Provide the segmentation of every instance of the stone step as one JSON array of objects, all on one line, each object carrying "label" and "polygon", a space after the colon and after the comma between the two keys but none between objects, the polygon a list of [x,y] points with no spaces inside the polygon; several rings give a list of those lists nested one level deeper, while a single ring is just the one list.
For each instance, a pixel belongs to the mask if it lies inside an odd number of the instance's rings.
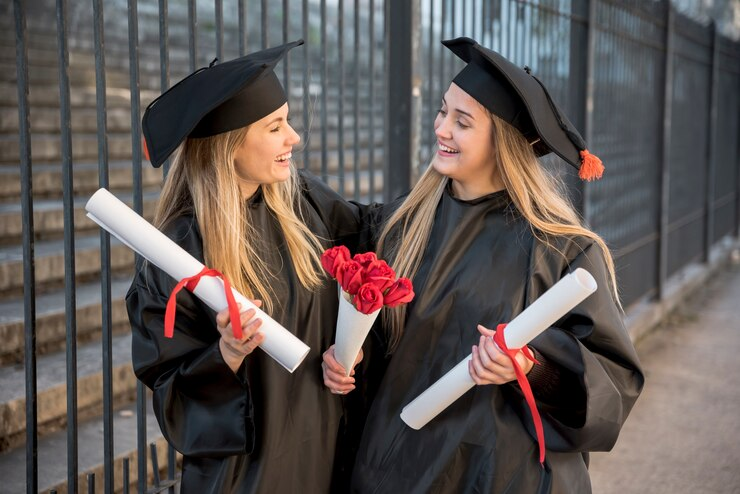
[{"label": "stone step", "polygon": [[[129,404],[116,410],[113,419],[114,488],[116,493],[123,492],[123,459],[129,458],[129,492],[136,492],[136,483],[138,479],[137,458],[137,421],[135,405]],[[87,473],[95,473],[95,494],[104,494],[104,425],[101,417],[96,417],[78,422],[78,492],[88,492]],[[53,489],[59,494],[70,492],[67,485],[67,431],[63,430],[38,438],[38,478],[39,492],[48,493]],[[26,492],[26,461],[25,446],[18,447],[0,454],[0,475],[3,479],[3,492],[14,493]],[[160,478],[166,478],[167,462],[167,444],[162,435],[153,413],[149,407],[146,420],[147,443],[156,443],[157,461],[160,468]],[[153,485],[153,472],[149,450],[147,446],[147,459],[148,487]],[[181,456],[178,452],[176,462],[181,465]],[[149,397],[148,404],[152,403]]]},{"label": "stone step", "polygon": [[[33,181],[32,185],[34,198],[61,198],[62,164],[34,164],[32,165],[33,175]],[[74,163],[73,167],[74,181],[75,195],[90,195],[99,188],[98,163]],[[0,201],[17,201],[21,194],[20,172],[19,166],[0,166]],[[108,169],[110,190],[132,190],[132,165],[130,161],[114,161],[109,163]],[[142,185],[146,188],[159,188],[162,181],[162,168],[156,169],[145,163],[142,166]]]},{"label": "stone step", "polygon": [[[31,158],[33,163],[52,163],[60,161],[62,154],[61,137],[57,134],[50,134],[35,134],[31,136]],[[96,161],[98,154],[98,139],[96,134],[72,134],[71,138],[72,146],[72,161]],[[108,146],[108,155],[110,160],[119,160],[130,159],[132,152],[131,136],[129,132],[121,132],[115,133],[109,132],[107,136]],[[14,134],[0,135],[0,164],[18,164],[20,155],[20,147],[18,136]]]},{"label": "stone step", "polygon": [[[50,163],[59,162],[62,154],[62,143],[59,124],[59,113],[48,107],[43,111],[35,111],[31,119],[31,156],[33,163]],[[97,117],[94,110],[82,110],[76,109],[71,112],[72,132],[72,156],[74,161],[91,162],[97,161],[98,155]],[[126,110],[120,109],[120,111],[109,113],[108,121],[113,124],[107,130],[108,147],[110,160],[130,159],[132,152],[130,133],[130,113]],[[18,164],[20,155],[20,146],[16,129],[11,128],[18,125],[17,111],[12,109],[0,110],[0,125],[7,124],[7,132],[0,131],[0,165]],[[335,117],[328,119],[327,138],[327,147],[332,148],[338,147],[338,119]],[[354,119],[345,118],[343,123],[344,135],[344,145],[349,148],[354,145]],[[310,149],[317,150],[321,149],[322,140],[320,122],[311,124]],[[360,119],[358,123],[359,146],[367,146],[369,139],[369,119]],[[383,134],[380,119],[375,119],[375,146],[381,145]],[[302,122],[295,122],[298,132],[302,131]]]},{"label": "stone step", "polygon": [[[64,231],[64,219],[63,202],[57,198],[34,201],[34,228],[35,238],[39,240],[60,238]],[[0,244],[10,245],[20,243],[23,227],[21,213],[21,205],[17,203],[0,204]],[[75,198],[73,202],[74,210],[73,216],[76,233],[97,231],[98,225],[86,217],[84,206],[89,197],[87,196]],[[158,191],[145,191],[143,195],[143,205],[144,217],[151,220],[158,197]],[[119,195],[127,204],[132,205],[131,194],[121,194]]]},{"label": "stone step", "polygon": [[[37,381],[38,429],[41,434],[54,432],[64,426],[67,421],[66,391],[67,387],[66,351],[61,351],[37,357]],[[25,374],[23,365],[13,365],[0,368],[0,450],[6,450],[21,445],[25,438],[26,421],[25,410]],[[95,341],[77,345],[77,405],[81,417],[98,415],[102,409],[103,394],[102,363],[102,350],[100,341]],[[130,403],[135,397],[136,380],[131,363],[131,334],[113,335],[112,350],[112,378],[114,403]]]},{"label": "stone step", "polygon": [[[43,293],[54,287],[60,287],[65,281],[65,260],[63,239],[35,242],[35,275],[36,289],[39,293]],[[24,263],[21,245],[0,246],[0,298],[15,295],[22,295],[24,283],[23,271]],[[83,236],[79,234],[75,240],[75,278],[77,282],[99,277],[101,268],[100,260],[100,236],[96,232]],[[132,273],[134,254],[130,249],[115,238],[112,237],[110,254],[111,270],[115,273]]]},{"label": "stone step", "polygon": [[[50,86],[29,86],[28,103],[32,110],[43,107],[60,108],[60,97],[58,83]],[[82,86],[75,85],[70,87],[70,107],[75,108],[81,107],[90,108],[96,108],[96,92],[94,78],[89,84]],[[108,108],[121,107],[126,108],[130,113],[130,90],[126,88],[116,88],[109,85],[106,89],[106,102]],[[12,107],[17,113],[18,100],[18,90],[15,82],[0,81],[0,106]],[[160,94],[160,90],[142,90],[140,94],[140,101],[151,101]]]},{"label": "stone step", "polygon": [[[60,108],[48,107],[31,107],[29,114],[30,133],[49,133],[60,134],[61,126]],[[70,117],[71,129],[74,134],[96,134],[98,128],[97,117],[97,110],[93,107],[89,108],[85,107],[81,108],[77,107],[70,110]],[[106,114],[106,131],[116,133],[130,132],[131,127],[131,112],[129,108],[118,106],[107,107]],[[19,128],[19,117],[17,107],[0,107],[0,134],[18,134]]]},{"label": "stone step", "polygon": [[[60,288],[50,293],[36,295],[36,337],[37,355],[45,355],[64,348],[66,331],[65,292]],[[11,363],[22,364],[24,357],[25,334],[24,317],[24,298],[17,297],[3,297],[0,301],[0,341],[4,342],[0,349],[0,365],[6,365]],[[77,284],[75,292],[76,298],[76,319],[78,343],[100,339],[102,315],[102,300],[100,280],[96,280]],[[111,314],[112,330],[114,334],[129,332],[129,327],[124,298],[131,282],[131,276],[118,275],[111,280]]]}]

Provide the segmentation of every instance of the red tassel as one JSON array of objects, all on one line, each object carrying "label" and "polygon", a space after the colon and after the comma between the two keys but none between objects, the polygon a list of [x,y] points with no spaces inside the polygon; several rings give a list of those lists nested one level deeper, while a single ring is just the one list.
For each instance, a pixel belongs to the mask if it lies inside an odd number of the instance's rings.
[{"label": "red tassel", "polygon": [[592,154],[588,150],[580,151],[581,163],[579,171],[579,176],[582,180],[591,181],[599,179],[602,177],[604,169],[602,162],[598,157]]},{"label": "red tassel", "polygon": [[147,145],[146,141],[144,137],[142,137],[142,145],[144,156],[145,157],[147,161],[151,161]]}]

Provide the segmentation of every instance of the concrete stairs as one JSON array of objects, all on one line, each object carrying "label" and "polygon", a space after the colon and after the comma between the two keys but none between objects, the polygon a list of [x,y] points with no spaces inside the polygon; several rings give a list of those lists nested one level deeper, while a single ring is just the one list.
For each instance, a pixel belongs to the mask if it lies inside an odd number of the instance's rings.
[{"label": "concrete stairs", "polygon": [[[64,223],[62,197],[61,128],[54,8],[28,14],[29,97],[33,182],[35,259],[39,491],[66,492],[66,396]],[[77,338],[77,373],[79,490],[87,489],[86,473],[96,472],[96,492],[103,491],[103,460],[100,229],[85,216],[84,203],[98,187],[98,138],[92,30],[90,25],[70,38],[69,65],[74,196],[75,279]],[[0,466],[3,492],[25,492],[25,410],[23,265],[18,123],[14,28],[11,14],[0,16],[0,342]],[[130,362],[130,332],[124,301],[133,271],[132,251],[111,238],[114,435],[116,492],[122,491],[123,459],[130,459],[129,480],[134,487],[137,479],[136,452],[135,378]],[[131,205],[133,176],[127,40],[124,34],[106,26],[106,101],[109,189]],[[376,193],[382,192],[383,126],[381,79],[377,79],[374,106],[369,106],[367,80],[360,84],[358,190],[361,202],[370,200],[369,182],[372,174]],[[326,172],[329,185],[339,188],[338,90],[328,88]],[[141,45],[140,58],[141,109],[159,93],[159,46]],[[354,131],[353,100],[350,87],[345,95],[343,126],[344,130],[345,196],[354,197]],[[313,91],[308,110],[311,117],[310,140],[301,144],[309,150],[308,168],[318,175],[322,169],[321,98]],[[170,42],[171,82],[175,82],[187,72],[187,44],[182,44],[185,23],[174,23],[171,15]],[[145,217],[152,218],[163,174],[144,162],[141,167]],[[301,67],[294,61],[290,104],[294,128],[302,133]],[[140,39],[149,39],[156,23],[156,2],[140,1]],[[157,444],[158,465],[166,469],[167,448],[152,414],[147,415],[147,439]],[[374,112],[375,137],[370,143],[369,108]],[[295,164],[302,168],[303,148],[294,149]],[[30,11],[44,0],[28,2]],[[149,486],[155,475],[149,463]],[[374,167],[369,166],[372,147]],[[0,10],[12,13],[12,5]]]}]

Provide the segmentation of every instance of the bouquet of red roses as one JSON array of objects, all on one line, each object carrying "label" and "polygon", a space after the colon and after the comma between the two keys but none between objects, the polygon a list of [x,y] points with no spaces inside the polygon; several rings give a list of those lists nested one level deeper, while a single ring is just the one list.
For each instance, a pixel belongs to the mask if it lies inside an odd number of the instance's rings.
[{"label": "bouquet of red roses", "polygon": [[324,268],[339,284],[339,306],[335,342],[335,358],[344,367],[348,375],[363,343],[382,306],[394,307],[412,300],[414,296],[412,284],[408,278],[397,278],[393,269],[384,261],[377,258],[376,254],[372,252],[357,254],[352,258],[346,246],[338,246],[326,250],[322,255],[321,261]]}]

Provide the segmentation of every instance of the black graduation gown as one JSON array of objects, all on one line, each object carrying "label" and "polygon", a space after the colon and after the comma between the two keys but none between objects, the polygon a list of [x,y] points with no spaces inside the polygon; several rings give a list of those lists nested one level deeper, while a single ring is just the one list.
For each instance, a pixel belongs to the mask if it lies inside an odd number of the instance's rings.
[{"label": "black graduation gown", "polygon": [[[260,191],[248,202],[250,219],[260,233],[261,251],[276,277],[273,283],[276,306],[272,317],[312,348],[304,361],[292,374],[259,349],[248,356],[235,375],[220,355],[214,312],[187,290],[179,293],[174,338],[163,338],[163,319],[169,294],[176,282],[149,262],[138,271],[127,295],[127,305],[133,333],[132,354],[135,373],[153,392],[153,408],[164,436],[183,456],[182,493],[327,493],[332,482],[341,484],[342,465],[334,466],[336,449],[341,448],[342,400],[324,387],[320,363],[322,352],[332,344],[338,305],[336,285],[327,280],[320,289],[308,291],[299,283],[277,222],[264,203]],[[301,174],[303,208],[307,226],[320,238],[349,244],[359,220],[357,208],[345,201],[321,181],[307,174]],[[164,233],[202,262],[202,242],[197,221],[191,216],[182,216],[172,222]]]},{"label": "black graduation gown", "polygon": [[[636,354],[609,289],[607,271],[601,250],[587,238],[555,239],[552,248],[533,237],[527,222],[517,215],[505,190],[469,202],[452,198],[448,187],[437,209],[431,237],[421,265],[413,281],[417,297],[408,305],[407,320],[401,341],[389,362],[369,412],[352,478],[352,491],[363,493],[582,493],[591,491],[587,469],[588,451],[609,450],[614,444],[621,427],[643,386],[643,377]],[[530,345],[544,363],[530,371],[529,378],[543,420],[547,451],[544,468],[539,464],[538,447],[532,419],[518,384],[476,386],[420,430],[412,430],[399,418],[403,408],[466,356],[479,341],[478,323],[490,328],[511,320],[561,277],[580,266],[588,270],[597,279],[598,290],[566,316],[535,339]]]}]

